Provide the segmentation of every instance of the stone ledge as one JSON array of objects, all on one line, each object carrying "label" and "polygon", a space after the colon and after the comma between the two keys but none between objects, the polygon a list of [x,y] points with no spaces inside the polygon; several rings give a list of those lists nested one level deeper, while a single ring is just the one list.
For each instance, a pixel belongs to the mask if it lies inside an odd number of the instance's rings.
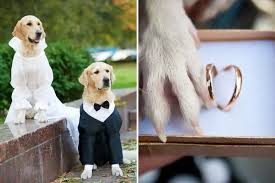
[{"label": "stone ledge", "polygon": [[18,125],[12,124],[6,124],[0,125],[0,131],[1,135],[0,142],[0,183],[11,182],[24,182],[28,183],[33,182],[39,183],[40,182],[49,182],[53,180],[63,173],[68,171],[72,168],[76,161],[76,153],[73,147],[73,143],[66,126],[66,119],[59,119],[54,121],[50,121],[47,123],[41,123],[31,120],[27,121],[25,124]]}]

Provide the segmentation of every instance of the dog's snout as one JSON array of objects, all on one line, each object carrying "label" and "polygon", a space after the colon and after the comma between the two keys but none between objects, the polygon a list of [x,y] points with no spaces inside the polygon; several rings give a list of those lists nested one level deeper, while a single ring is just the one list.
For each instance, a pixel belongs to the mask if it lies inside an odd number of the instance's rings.
[{"label": "dog's snout", "polygon": [[103,82],[104,86],[108,87],[109,85],[110,79],[108,78],[103,78]]},{"label": "dog's snout", "polygon": [[42,31],[36,31],[36,35],[37,37],[41,37],[42,33]]}]

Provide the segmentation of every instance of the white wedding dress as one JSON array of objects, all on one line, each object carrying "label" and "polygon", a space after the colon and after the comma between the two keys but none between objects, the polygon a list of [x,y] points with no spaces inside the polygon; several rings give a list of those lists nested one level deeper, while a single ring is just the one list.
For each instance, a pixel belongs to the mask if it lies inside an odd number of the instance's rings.
[{"label": "white wedding dress", "polygon": [[68,128],[72,137],[76,147],[78,146],[78,129],[77,129],[79,121],[79,109],[70,107],[66,107],[57,97],[53,88],[51,85],[53,80],[53,73],[45,53],[44,50],[47,46],[45,40],[42,40],[38,45],[41,51],[40,55],[33,57],[23,57],[20,53],[22,46],[21,40],[16,37],[14,37],[10,40],[9,45],[15,50],[15,54],[13,60],[11,72],[11,84],[14,89],[12,95],[12,102],[6,118],[5,123],[13,122],[16,114],[16,110],[24,109],[27,110],[45,110],[47,115],[48,120],[62,117],[67,118]]}]

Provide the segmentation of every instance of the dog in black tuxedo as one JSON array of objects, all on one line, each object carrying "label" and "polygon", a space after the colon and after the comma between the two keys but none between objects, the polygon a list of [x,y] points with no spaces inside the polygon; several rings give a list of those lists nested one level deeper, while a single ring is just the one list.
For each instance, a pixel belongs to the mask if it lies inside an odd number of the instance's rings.
[{"label": "dog in black tuxedo", "polygon": [[109,162],[112,167],[112,175],[118,176],[122,176],[123,174],[119,164],[123,163],[123,158],[122,149],[119,130],[120,132],[122,121],[114,103],[115,97],[111,89],[112,83],[115,79],[112,66],[102,62],[97,62],[92,64],[84,70],[79,79],[79,82],[84,86],[83,99],[83,103],[80,108],[80,117],[78,129],[79,131],[79,146],[78,148],[81,162],[84,166],[84,170],[81,175],[81,178],[86,179],[92,177],[92,171],[95,165],[103,165]]}]

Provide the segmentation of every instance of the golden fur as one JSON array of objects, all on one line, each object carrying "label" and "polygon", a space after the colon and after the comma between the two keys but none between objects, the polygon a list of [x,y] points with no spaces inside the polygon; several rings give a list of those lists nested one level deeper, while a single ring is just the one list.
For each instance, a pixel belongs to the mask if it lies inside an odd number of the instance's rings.
[{"label": "golden fur", "polygon": [[[95,63],[94,63],[89,66],[84,70],[79,78],[79,82],[84,86],[84,91],[82,96],[83,100],[89,103],[96,103],[100,104],[107,100],[110,102],[110,101],[114,101],[115,97],[112,91],[111,90],[111,85],[112,83],[115,79],[115,75],[114,75],[112,66],[102,62],[97,62]],[[104,88],[103,85],[103,79],[106,78],[110,79],[110,87]]]},{"label": "golden fur", "polygon": [[[38,45],[38,44],[41,40],[45,39],[46,35],[41,21],[36,17],[32,15],[27,15],[20,19],[16,24],[12,33],[13,36],[18,38],[23,42],[22,46],[19,50],[20,54],[24,56],[25,57],[32,57],[37,56],[40,52],[41,54],[41,49]],[[35,113],[33,110],[20,110],[16,116],[14,123],[24,123],[26,118],[30,119],[34,117]],[[39,110],[37,114],[39,122],[45,122],[46,120],[46,115],[45,111],[44,111]],[[36,34],[40,34],[39,36]]]},{"label": "golden fur", "polygon": [[[79,78],[79,82],[84,86],[84,91],[82,97],[84,102],[102,104],[104,101],[109,100],[107,101],[112,102],[115,100],[115,96],[111,90],[111,85],[112,83],[115,79],[115,75],[114,75],[112,66],[107,64],[103,62],[95,62],[89,66],[85,69],[84,70]],[[81,174],[81,178],[84,179],[91,178],[92,176],[92,170],[95,169],[96,165],[90,165],[86,164],[82,173]],[[118,164],[113,164],[112,167],[112,175],[119,176],[123,176],[123,173],[121,169]],[[134,156],[135,158],[136,152],[134,151],[123,151],[123,156],[128,158],[122,161],[126,162],[130,160],[127,159],[136,159],[132,157]],[[104,81],[103,83],[104,78],[109,80],[109,85],[104,87]]]},{"label": "golden fur", "polygon": [[[23,56],[30,57],[36,56],[40,51],[37,45],[38,42],[46,37],[42,23],[38,18],[32,15],[29,15],[25,16],[19,20],[13,30],[12,35],[20,39],[23,43],[23,47],[21,51],[21,53]],[[41,37],[37,38],[36,35],[37,32],[42,32]],[[31,43],[29,39],[37,41],[37,43],[32,42]]]}]

